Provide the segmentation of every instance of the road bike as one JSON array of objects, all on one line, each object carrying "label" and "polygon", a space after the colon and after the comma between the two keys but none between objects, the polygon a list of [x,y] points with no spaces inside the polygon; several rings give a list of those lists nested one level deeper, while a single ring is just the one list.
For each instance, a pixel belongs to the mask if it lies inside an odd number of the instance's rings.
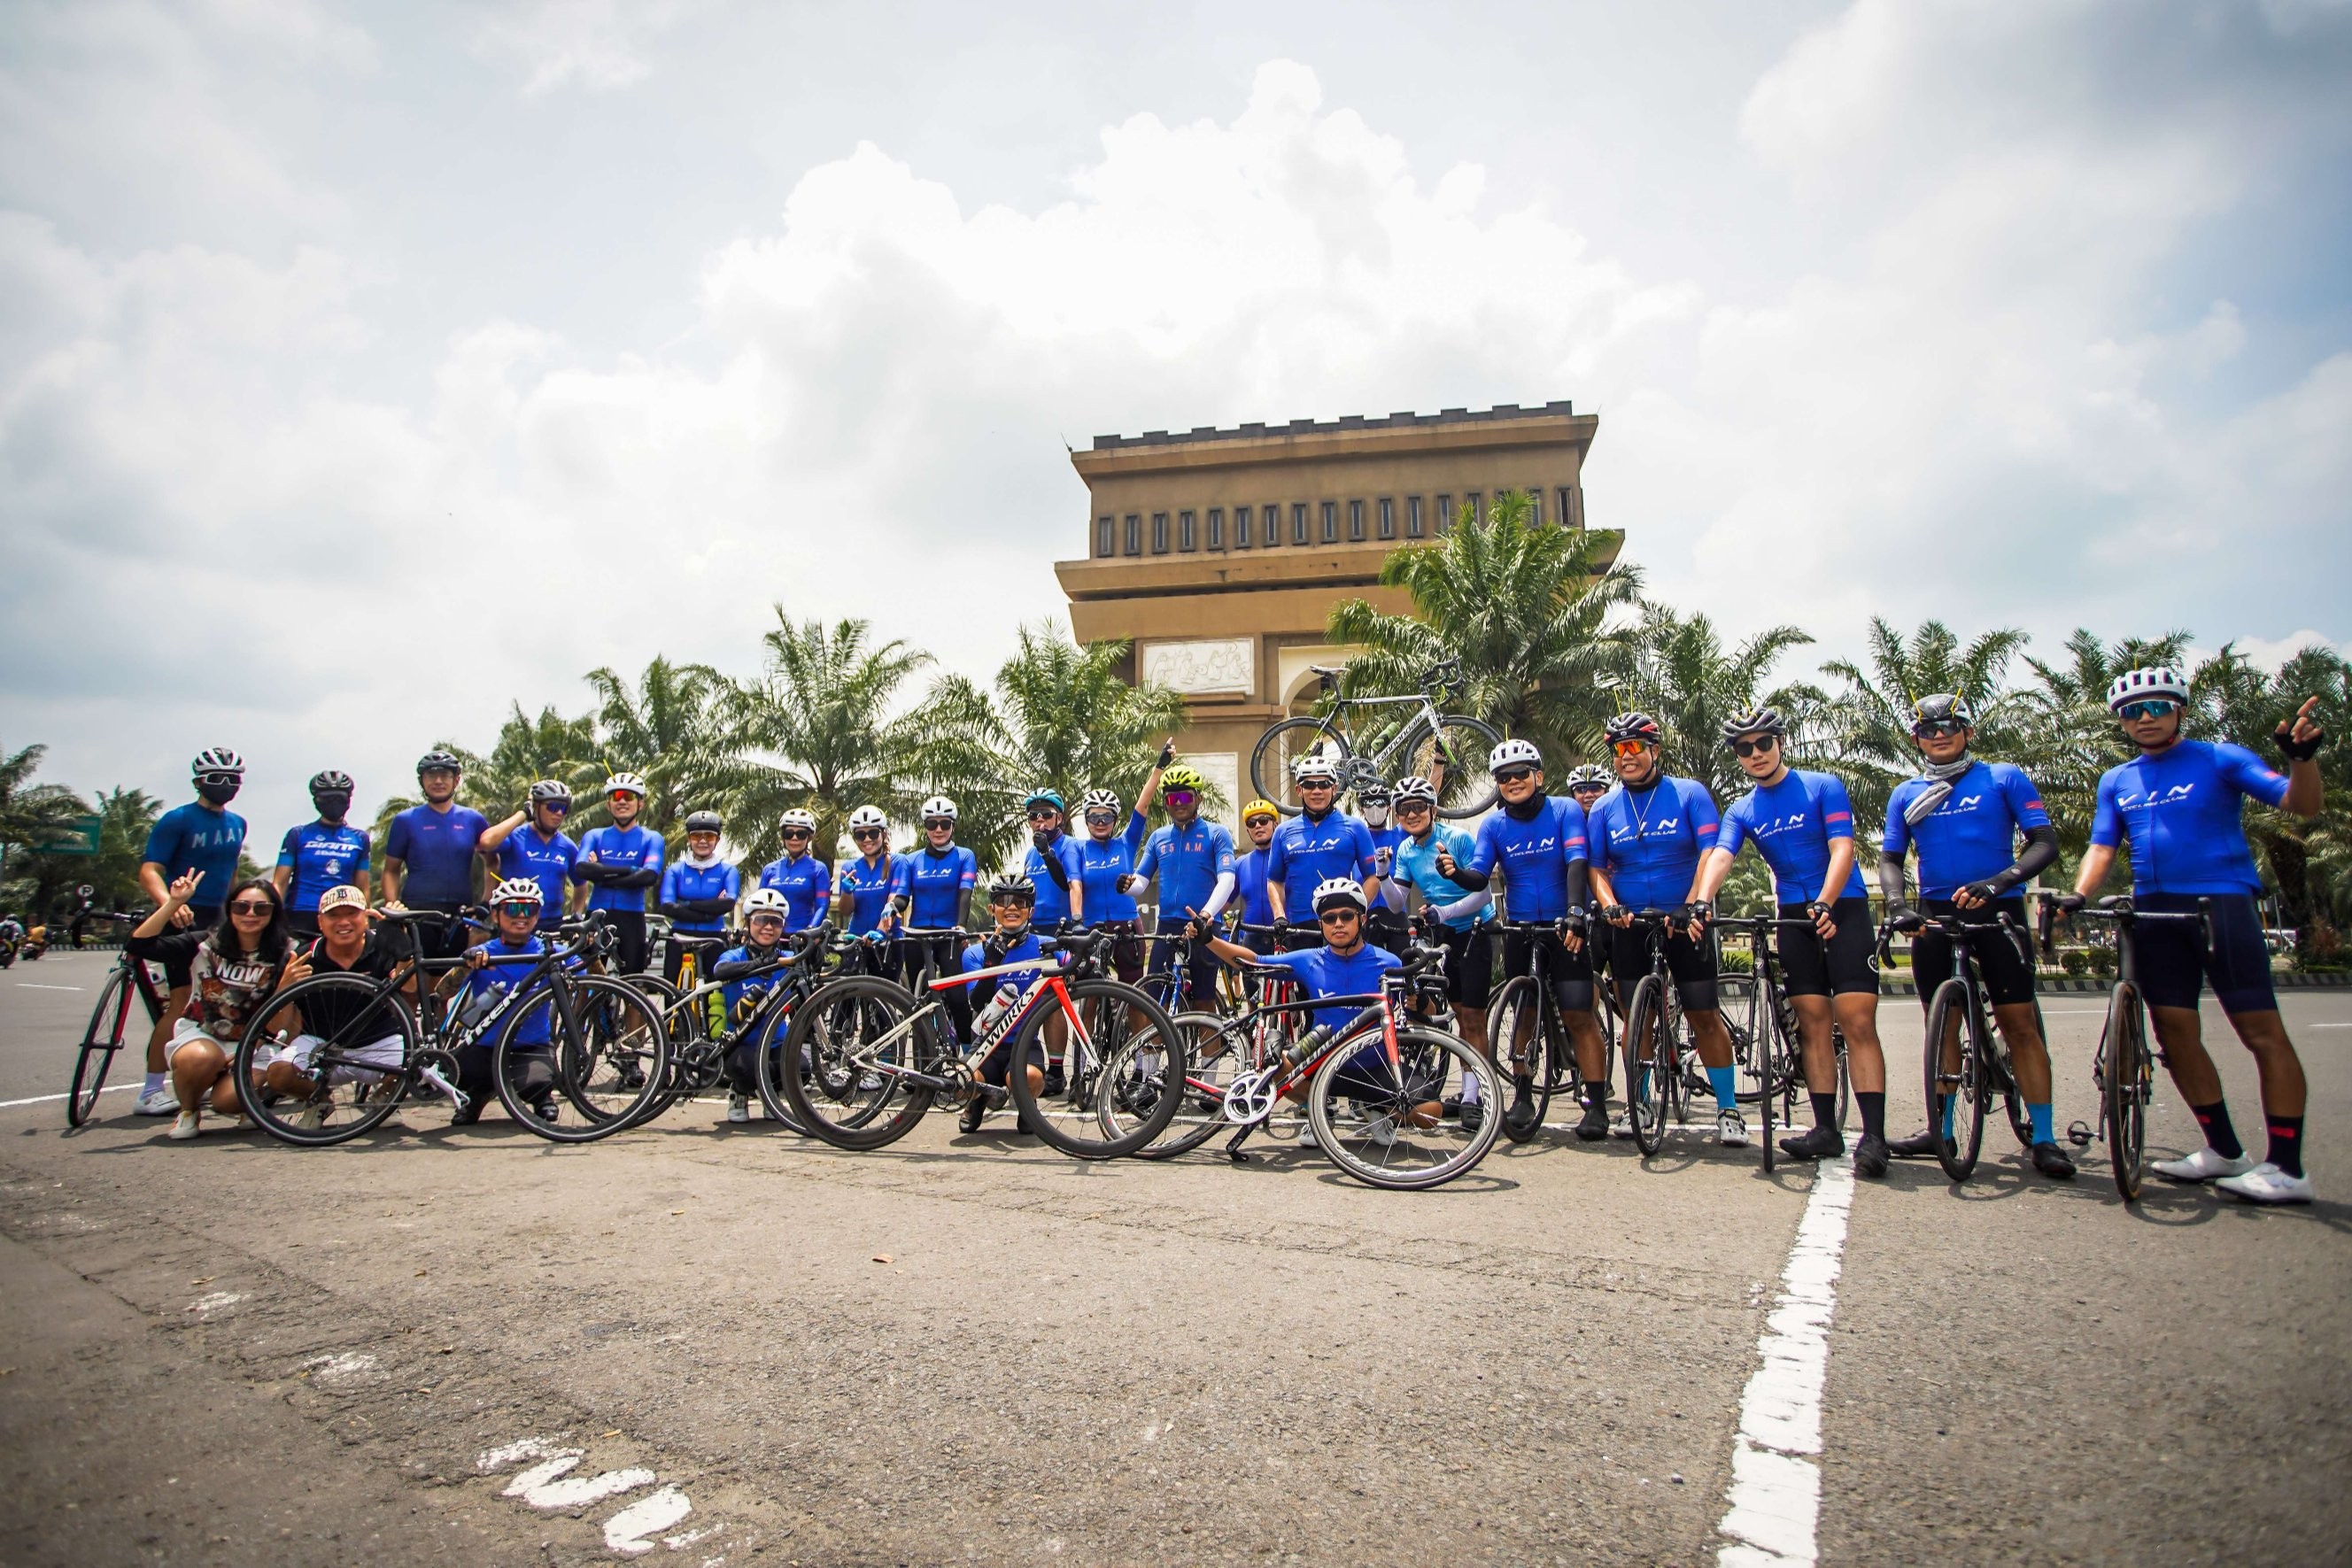
[{"label": "road bike", "polygon": [[1293,764],[1310,755],[1325,758],[1336,769],[1341,794],[1412,776],[1428,777],[1438,789],[1437,815],[1452,820],[1475,816],[1491,808],[1497,795],[1486,762],[1500,737],[1489,725],[1470,716],[1440,712],[1438,703],[1460,696],[1463,682],[1458,658],[1439,663],[1423,674],[1420,692],[1405,696],[1352,696],[1338,695],[1341,669],[1311,665],[1328,711],[1278,720],[1262,734],[1251,753],[1250,779],[1258,796],[1276,804],[1285,815],[1296,815],[1301,808],[1292,771]]},{"label": "road bike", "polygon": [[2010,1124],[2021,1147],[2032,1147],[2032,1127],[2023,1095],[2018,1088],[2010,1047],[1990,1018],[1976,943],[1986,940],[2011,942],[2032,962],[2025,931],[2010,910],[2001,909],[1993,923],[1970,923],[1955,916],[1911,913],[1881,925],[1881,963],[1886,960],[1889,932],[1912,933],[1934,924],[1950,940],[1955,973],[1936,987],[1927,1006],[1922,1062],[1925,1100],[1931,1128],[1939,1128],[1945,1097],[1952,1097],[1952,1130],[1937,1140],[1937,1158],[1950,1182],[1966,1181],[1979,1162],[1989,1100],[2000,1095]]},{"label": "road bike", "polygon": [[[1776,1158],[1773,1133],[1776,1107],[1781,1125],[1792,1125],[1797,1096],[1808,1092],[1797,1012],[1786,991],[1778,949],[1777,931],[1801,931],[1800,939],[1821,943],[1818,929],[1811,920],[1763,917],[1717,917],[1718,928],[1748,938],[1755,959],[1750,976],[1719,976],[1717,987],[1727,1030],[1732,1041],[1737,1100],[1759,1107],[1763,1169],[1772,1171]],[[1850,1109],[1851,1091],[1847,1044],[1841,1027],[1832,1022],[1836,1074],[1837,1126],[1842,1134]],[[1744,1007],[1735,999],[1744,995]]]},{"label": "road bike", "polygon": [[1645,935],[1648,967],[1638,980],[1626,1005],[1623,1042],[1629,1128],[1643,1157],[1655,1156],[1663,1145],[1667,1117],[1687,1124],[1694,1094],[1708,1090],[1707,1082],[1698,1071],[1678,993],[1672,981],[1666,953],[1668,932],[1677,918],[1671,911],[1647,909],[1632,912],[1632,928]]},{"label": "road bike", "polygon": [[[2137,1200],[2144,1184],[2146,1116],[2154,1096],[2154,1066],[2165,1060],[2160,1044],[2151,1049],[2153,1035],[2137,973],[2136,925],[2146,921],[2196,922],[2209,949],[2212,940],[2210,900],[2200,899],[2197,913],[2138,911],[2129,896],[2102,898],[2097,905],[2074,911],[2077,915],[2113,923],[2116,933],[2117,970],[2092,1070],[2102,1109],[2096,1135],[2106,1141],[2115,1186],[2126,1204]],[[2068,1127],[2069,1139],[2079,1147],[2087,1146],[2095,1134],[2078,1121]]]},{"label": "road bike", "polygon": [[155,1024],[161,1020],[167,998],[146,962],[124,951],[103,986],[79,1046],[66,1104],[68,1126],[79,1129],[91,1120],[116,1054],[129,1042],[134,998],[142,1008],[146,1018],[134,1044],[142,1053]]},{"label": "road bike", "polygon": [[[1541,1128],[1555,1093],[1580,1098],[1588,1087],[1577,1061],[1572,1040],[1554,988],[1552,945],[1531,939],[1532,972],[1510,977],[1496,991],[1487,1011],[1489,1045],[1497,1065],[1512,1078],[1515,1095],[1522,1081],[1538,1113],[1523,1131],[1505,1125],[1504,1134],[1517,1143],[1528,1142]],[[1497,935],[1563,936],[1570,926],[1569,921],[1523,922],[1496,919],[1487,927]],[[1602,1075],[1591,1085],[1605,1103],[1614,1068],[1614,1031],[1602,1030]],[[1508,1105],[1488,1106],[1489,1116],[1503,1116]],[[1581,933],[1588,953],[1594,944],[1590,933]]]},{"label": "road bike", "polygon": [[[727,1055],[740,1043],[749,1040],[758,1050],[774,1050],[793,1008],[822,982],[826,957],[837,950],[831,927],[820,926],[784,936],[773,958],[730,980],[700,977],[690,954],[680,979],[693,982],[662,1011],[670,1043],[667,1082],[636,1119],[639,1125],[649,1123],[675,1105],[695,1100],[725,1082]],[[739,1019],[729,1016],[724,1000],[725,988],[771,976],[777,977],[757,995],[748,1014]],[[766,1114],[795,1132],[806,1131],[782,1099],[764,1092],[761,1096]]]}]

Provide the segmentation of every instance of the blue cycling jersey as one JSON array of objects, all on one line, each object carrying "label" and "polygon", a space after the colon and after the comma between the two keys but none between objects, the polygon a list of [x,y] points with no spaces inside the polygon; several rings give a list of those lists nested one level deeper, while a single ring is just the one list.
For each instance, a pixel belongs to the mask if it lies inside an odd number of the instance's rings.
[{"label": "blue cycling jersey", "polygon": [[1205,908],[1220,876],[1236,871],[1233,836],[1222,826],[1197,817],[1183,827],[1171,822],[1154,831],[1145,843],[1136,868],[1137,874],[1147,879],[1156,876],[1160,927],[1179,926],[1189,915]]},{"label": "blue cycling jersey", "polygon": [[1601,799],[1588,815],[1588,830],[1592,864],[1608,874],[1619,904],[1627,908],[1673,908],[1687,901],[1700,857],[1717,842],[1720,817],[1706,787],[1696,779],[1668,777],[1638,791],[1620,783]]},{"label": "blue cycling jersey", "polygon": [[[1415,888],[1430,909],[1453,904],[1471,896],[1473,892],[1446,877],[1436,867],[1436,851],[1443,845],[1459,864],[1471,861],[1475,844],[1471,834],[1455,825],[1434,821],[1427,836],[1417,839],[1408,835],[1396,850],[1396,869],[1399,882]],[[1447,918],[1444,923],[1453,929],[1467,929],[1495,917],[1495,903],[1491,900],[1469,915]]]},{"label": "blue cycling jersey", "polygon": [[1083,888],[1084,864],[1078,846],[1067,834],[1057,834],[1046,852],[1041,852],[1033,844],[1026,852],[1024,869],[1034,886],[1035,901],[1034,917],[1037,923],[1048,928],[1069,917],[1072,909],[1068,890],[1050,874],[1045,856],[1051,852],[1070,887]]},{"label": "blue cycling jersey", "polygon": [[[470,1022],[493,1007],[505,993],[523,983],[534,966],[525,963],[489,962],[467,974],[464,998],[459,1004],[461,1018]],[[534,1005],[526,1004],[513,1027],[512,1042],[519,1047],[545,1047],[551,1039],[551,1009],[543,1001]],[[547,951],[540,937],[533,936],[518,944],[509,942],[503,935],[495,935],[482,947],[491,958],[537,956]],[[496,1044],[495,1034],[478,1042],[486,1046]],[[544,991],[544,980],[533,983],[532,991]],[[575,969],[580,967],[575,959],[566,967]]]},{"label": "blue cycling jersey", "polygon": [[1367,830],[1374,847],[1375,873],[1384,880],[1381,893],[1380,906],[1402,914],[1406,906],[1404,887],[1393,883],[1396,854],[1405,837],[1402,829],[1391,823],[1386,826],[1374,828],[1367,824]]},{"label": "blue cycling jersey", "polygon": [[2111,847],[2128,835],[2135,893],[2206,895],[2261,893],[2261,883],[2242,827],[2241,797],[2276,808],[2286,796],[2290,782],[2251,750],[2235,745],[2184,740],[2154,756],[2146,755],[2108,770],[2098,782],[2090,842]]},{"label": "blue cycling jersey", "polygon": [[[637,823],[625,830],[608,824],[589,831],[579,842],[580,858],[584,861],[592,855],[603,865],[628,871],[649,871],[655,873],[657,884],[667,848],[662,836]],[[586,906],[589,910],[644,911],[651,887],[615,887],[592,883]]]},{"label": "blue cycling jersey", "polygon": [[858,856],[845,862],[838,875],[839,892],[849,901],[848,932],[860,936],[877,931],[891,897],[904,888],[904,860],[886,854],[874,861]]},{"label": "blue cycling jersey", "polygon": [[1977,762],[1950,782],[1950,792],[1936,810],[1915,825],[1905,822],[1905,810],[1931,781],[1915,779],[1898,785],[1890,796],[1882,842],[1882,852],[1900,859],[1916,842],[1919,891],[1922,899],[1948,899],[1962,886],[1995,877],[2013,864],[2018,837],[2025,830],[2051,825],[2035,784],[2016,764]]},{"label": "blue cycling jersey", "polygon": [[[1402,959],[1386,949],[1366,943],[1344,959],[1324,946],[1258,956],[1256,963],[1289,969],[1306,991],[1307,999],[1356,995],[1374,995],[1380,991],[1381,974],[1402,967]],[[1312,1009],[1312,1016],[1317,1025],[1339,1028],[1350,1021],[1364,1004]]]},{"label": "blue cycling jersey", "polygon": [[903,858],[904,889],[911,898],[907,923],[919,929],[943,929],[960,925],[963,894],[976,883],[978,873],[976,859],[970,850],[951,844],[944,851],[936,851],[927,844],[922,850]]},{"label": "blue cycling jersey", "polygon": [[[719,862],[699,868],[682,858],[671,863],[664,874],[659,903],[666,904],[719,899],[740,899],[741,880],[736,868]],[[697,915],[682,914],[672,918],[672,930],[689,935],[709,935],[724,930],[725,915]]]},{"label": "blue cycling jersey", "polygon": [[541,836],[535,823],[526,823],[511,833],[499,848],[499,864],[502,878],[527,877],[539,883],[541,892],[543,921],[561,920],[568,879],[578,856],[578,845],[560,830],[551,838]]},{"label": "blue cycling jersey", "polygon": [[[1776,901],[1782,904],[1810,904],[1821,896],[1832,853],[1832,841],[1853,839],[1853,811],[1845,786],[1831,774],[1790,768],[1774,784],[1754,788],[1725,810],[1717,847],[1736,856],[1745,841],[1752,838],[1773,875]],[[1831,900],[1866,895],[1857,863]]]},{"label": "blue cycling jersey", "polygon": [[283,840],[276,865],[291,870],[286,908],[299,912],[316,912],[322,894],[335,886],[355,883],[356,874],[368,867],[370,840],[367,832],[345,823],[332,825],[317,821],[289,829]]},{"label": "blue cycling jersey", "polygon": [[1080,857],[1086,922],[1090,925],[1111,921],[1134,922],[1139,910],[1134,897],[1118,890],[1118,882],[1134,869],[1137,853],[1144,841],[1148,821],[1139,811],[1132,813],[1125,831],[1106,841],[1096,841],[1091,834],[1076,841]]},{"label": "blue cycling jersey", "polygon": [[804,931],[823,922],[830,903],[833,879],[830,867],[813,854],[804,852],[797,856],[786,855],[766,864],[760,873],[756,886],[781,892],[787,903],[785,927],[788,932]]},{"label": "blue cycling jersey", "polygon": [[471,808],[453,804],[443,811],[425,803],[396,814],[386,831],[385,857],[403,862],[402,900],[415,906],[470,902],[475,889],[476,846],[488,824],[482,813]]},{"label": "blue cycling jersey", "polygon": [[[739,1019],[739,1006],[748,998],[757,1001],[789,971],[777,967],[754,976],[722,983],[720,994],[730,1026]],[[757,948],[744,944],[729,948],[720,955],[717,964],[770,962],[778,956],[778,947]]]},{"label": "blue cycling jersey", "polygon": [[1346,878],[1360,882],[1375,874],[1376,854],[1370,830],[1359,818],[1333,809],[1318,823],[1303,812],[1284,821],[1276,829],[1268,849],[1268,879],[1281,885],[1288,919],[1311,920],[1313,890],[1321,881]]},{"label": "blue cycling jersey", "polygon": [[[1003,956],[990,962],[983,943],[977,942],[967,945],[961,955],[961,969],[967,972],[1036,959],[1043,956],[1039,937],[1034,928],[1026,931],[1019,941],[1004,950]],[[999,986],[1025,987],[1034,979],[1035,970],[966,982],[965,988],[975,1014],[993,998]]]},{"label": "blue cycling jersey", "polygon": [[1268,894],[1270,848],[1255,848],[1237,857],[1234,865],[1236,879],[1235,895],[1240,901],[1242,922],[1255,925],[1271,925],[1276,918]]},{"label": "blue cycling jersey", "polygon": [[189,802],[162,815],[150,831],[142,853],[142,862],[162,865],[166,886],[192,869],[202,874],[189,903],[198,908],[218,910],[236,879],[238,856],[247,833],[247,821],[232,811],[214,810],[200,802]]},{"label": "blue cycling jersey", "polygon": [[1510,919],[1517,921],[1554,921],[1569,914],[1567,882],[1569,865],[1588,860],[1587,826],[1583,810],[1571,797],[1544,797],[1535,812],[1524,821],[1501,807],[1481,820],[1466,865],[1473,871],[1491,874],[1499,862],[1506,882],[1504,899]]}]

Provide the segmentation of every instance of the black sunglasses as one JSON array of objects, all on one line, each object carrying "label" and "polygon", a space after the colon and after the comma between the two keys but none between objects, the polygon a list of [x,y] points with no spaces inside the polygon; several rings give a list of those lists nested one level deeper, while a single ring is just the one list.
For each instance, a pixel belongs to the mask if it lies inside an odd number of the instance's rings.
[{"label": "black sunglasses", "polygon": [[1499,783],[1517,783],[1533,778],[1537,770],[1528,766],[1515,766],[1495,772],[1492,777]]},{"label": "black sunglasses", "polygon": [[884,836],[885,830],[878,828],[859,828],[852,831],[853,840],[862,841]]},{"label": "black sunglasses", "polygon": [[541,802],[541,808],[554,814],[567,815],[572,808],[569,800],[549,800]]},{"label": "black sunglasses", "polygon": [[509,916],[537,918],[542,911],[542,905],[539,904],[510,901],[498,905],[498,914]]},{"label": "black sunglasses", "polygon": [[1969,727],[1957,720],[1938,720],[1915,725],[1912,731],[1915,737],[1946,737],[1964,733]]},{"label": "black sunglasses", "polygon": [[782,830],[781,837],[784,840],[805,840],[813,836],[808,830],[797,828]]},{"label": "black sunglasses", "polygon": [[232,913],[244,915],[266,916],[272,914],[275,906],[266,899],[240,899],[228,905]]},{"label": "black sunglasses", "polygon": [[1752,740],[1742,739],[1732,742],[1731,747],[1737,756],[1743,758],[1775,748],[1778,744],[1777,738],[1767,736]]}]

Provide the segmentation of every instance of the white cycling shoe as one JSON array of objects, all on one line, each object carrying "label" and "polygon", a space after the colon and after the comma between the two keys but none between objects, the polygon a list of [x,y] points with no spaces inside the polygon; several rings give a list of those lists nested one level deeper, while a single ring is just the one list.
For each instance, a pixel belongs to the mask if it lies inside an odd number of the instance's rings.
[{"label": "white cycling shoe", "polygon": [[135,1103],[134,1114],[156,1117],[178,1114],[180,1107],[176,1091],[167,1082],[155,1090],[141,1093]]},{"label": "white cycling shoe", "polygon": [[179,1111],[176,1121],[167,1134],[171,1139],[179,1141],[193,1140],[200,1135],[200,1113],[194,1110]]},{"label": "white cycling shoe", "polygon": [[2314,1187],[2307,1176],[2290,1176],[2267,1160],[2241,1174],[2221,1178],[2214,1182],[2215,1187],[2252,1203],[2275,1205],[2305,1204],[2314,1201]]},{"label": "white cycling shoe", "polygon": [[750,1119],[748,1098],[740,1092],[730,1092],[728,1098],[725,1115],[729,1124],[746,1124]]},{"label": "white cycling shoe", "polygon": [[1738,1111],[1727,1108],[1718,1110],[1717,1121],[1717,1137],[1719,1145],[1729,1147],[1748,1146],[1751,1141],[1742,1115]]},{"label": "white cycling shoe", "polygon": [[1302,1118],[1299,1128],[1295,1139],[1295,1146],[1301,1148],[1322,1149],[1311,1123]]},{"label": "white cycling shoe", "polygon": [[2255,1163],[2250,1155],[2224,1156],[2209,1145],[2184,1158],[2154,1162],[2151,1167],[2157,1175],[2173,1182],[2200,1183],[2223,1177],[2236,1177],[2253,1170]]},{"label": "white cycling shoe", "polygon": [[1384,1114],[1370,1119],[1364,1126],[1364,1135],[1375,1144],[1384,1148],[1393,1146],[1398,1140],[1397,1127],[1393,1119]]}]

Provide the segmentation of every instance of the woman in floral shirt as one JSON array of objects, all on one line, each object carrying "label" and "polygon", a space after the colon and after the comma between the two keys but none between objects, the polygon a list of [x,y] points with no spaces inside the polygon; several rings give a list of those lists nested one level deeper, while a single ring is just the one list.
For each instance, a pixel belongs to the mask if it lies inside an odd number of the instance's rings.
[{"label": "woman in floral shirt", "polygon": [[232,889],[226,902],[226,917],[216,929],[166,932],[174,915],[194,892],[198,875],[193,872],[170,884],[166,902],[134,930],[126,948],[131,956],[159,962],[175,958],[190,964],[190,998],[166,1047],[166,1064],[181,1110],[169,1136],[184,1141],[198,1135],[200,1113],[207,1101],[218,1114],[240,1114],[241,1108],[230,1070],[236,1049],[248,1023],[276,990],[309,974],[308,965],[291,951],[279,894],[268,879],[255,879]]}]

